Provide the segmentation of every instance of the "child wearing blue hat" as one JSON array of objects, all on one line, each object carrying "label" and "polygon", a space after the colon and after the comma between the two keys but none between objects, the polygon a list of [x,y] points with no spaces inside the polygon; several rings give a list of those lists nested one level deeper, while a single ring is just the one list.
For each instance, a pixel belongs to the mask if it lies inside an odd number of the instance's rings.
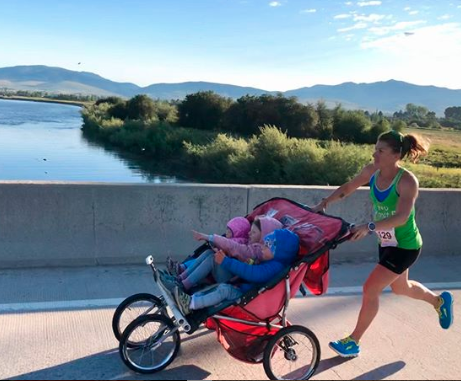
[{"label": "child wearing blue hat", "polygon": [[182,313],[185,315],[189,314],[192,310],[200,309],[219,304],[224,301],[236,300],[246,292],[260,284],[266,283],[290,265],[294,260],[298,252],[299,246],[299,237],[294,233],[286,229],[279,229],[265,236],[262,254],[261,263],[257,265],[251,265],[229,257],[221,250],[215,254],[215,262],[222,267],[234,275],[239,277],[243,281],[238,286],[225,283],[214,285],[204,291],[200,291],[191,295],[187,294],[178,287],[174,288],[173,292],[175,300]]}]

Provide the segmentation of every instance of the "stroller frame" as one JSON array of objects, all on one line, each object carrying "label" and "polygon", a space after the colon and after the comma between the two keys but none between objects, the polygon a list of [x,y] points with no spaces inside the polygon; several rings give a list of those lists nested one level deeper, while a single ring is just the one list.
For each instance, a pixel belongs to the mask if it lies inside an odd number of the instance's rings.
[{"label": "stroller frame", "polygon": [[[193,333],[209,318],[213,320],[241,323],[247,326],[262,327],[268,330],[275,329],[276,333],[271,335],[264,349],[264,356],[251,362],[256,363],[262,360],[267,376],[271,379],[286,379],[287,375],[279,376],[274,370],[271,362],[276,350],[283,351],[285,360],[294,362],[299,359],[292,345],[298,343],[291,337],[296,333],[306,336],[312,347],[312,360],[302,375],[292,373],[293,379],[308,379],[314,374],[320,359],[320,345],[315,335],[305,327],[291,325],[286,317],[291,297],[292,288],[290,282],[290,275],[293,271],[297,272],[303,265],[307,267],[327,251],[334,248],[340,243],[348,239],[351,225],[339,218],[334,217],[342,222],[340,231],[334,240],[324,245],[313,253],[309,253],[309,258],[304,257],[288,267],[285,272],[272,281],[260,288],[251,290],[237,300],[222,303],[214,309],[200,310],[186,316],[181,312],[169,290],[163,284],[152,255],[146,258],[146,264],[151,268],[155,282],[160,290],[161,296],[157,297],[147,294],[139,294],[129,297],[134,301],[148,301],[151,306],[128,325],[121,336],[117,335],[116,328],[113,323],[114,333],[120,341],[119,350],[123,362],[131,369],[140,373],[154,373],[167,367],[175,358],[179,350],[180,344],[179,330],[183,330],[189,335]],[[279,285],[284,278],[285,299],[282,306],[275,315],[269,317],[264,321],[251,321],[222,314],[221,311],[230,306],[245,306],[259,295]],[[157,350],[170,339],[173,343],[173,347],[159,363],[151,366],[143,366],[131,358],[131,354],[141,350],[141,362],[145,353],[150,354]],[[151,324],[155,324],[155,332],[140,340],[132,338],[140,330]],[[278,200],[287,201],[306,210],[311,211],[307,206],[286,199],[276,198],[268,201]],[[127,305],[122,303],[114,315],[114,319],[119,309],[123,312]],[[299,286],[301,292],[304,296],[303,281]],[[200,254],[205,244],[194,252]],[[118,331],[120,335],[120,329],[117,325]]]}]

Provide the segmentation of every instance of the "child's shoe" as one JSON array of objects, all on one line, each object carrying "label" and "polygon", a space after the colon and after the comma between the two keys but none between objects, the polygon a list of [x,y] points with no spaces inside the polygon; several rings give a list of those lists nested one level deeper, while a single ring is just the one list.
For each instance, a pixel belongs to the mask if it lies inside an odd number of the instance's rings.
[{"label": "child's shoe", "polygon": [[183,291],[178,287],[176,287],[175,289],[174,287],[173,295],[178,307],[183,314],[184,315],[189,315],[191,311],[190,306],[191,300],[191,296]]}]

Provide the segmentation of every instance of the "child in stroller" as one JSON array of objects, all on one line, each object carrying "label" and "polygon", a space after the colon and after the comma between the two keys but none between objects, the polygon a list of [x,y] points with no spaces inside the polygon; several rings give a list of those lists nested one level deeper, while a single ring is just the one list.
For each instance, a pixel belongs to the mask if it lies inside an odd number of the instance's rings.
[{"label": "child in stroller", "polygon": [[[228,238],[217,235],[208,235],[194,231],[194,237],[198,240],[202,240],[207,241],[216,248],[224,250],[229,256],[249,264],[258,263],[261,261],[264,237],[275,230],[282,228],[282,224],[277,220],[273,218],[265,216],[259,216],[253,220],[249,234],[249,239],[248,243],[241,243],[232,238]],[[214,250],[207,250],[196,259],[194,263],[176,278],[172,278],[160,273],[161,280],[166,287],[171,291],[177,286],[183,291],[188,291],[198,285],[212,273],[214,280],[218,283],[224,283],[230,280],[234,276],[231,272],[223,266],[217,266],[214,261]]]},{"label": "child in stroller", "polygon": [[[304,326],[291,324],[286,317],[290,299],[296,295],[303,282],[314,295],[320,295],[326,292],[328,281],[329,251],[348,238],[350,234],[350,224],[340,218],[314,213],[309,207],[284,198],[273,198],[257,206],[247,217],[251,223],[259,215],[272,216],[299,237],[298,255],[293,264],[287,265],[268,281],[244,293],[236,300],[226,300],[219,304],[193,311],[188,315],[183,314],[171,294],[161,282],[158,271],[151,256],[145,260],[152,270],[161,295],[159,297],[149,294],[136,294],[123,301],[115,312],[113,322],[114,333],[120,338],[119,352],[124,363],[131,369],[140,373],[155,373],[165,368],[177,357],[180,346],[180,330],[192,335],[203,323],[208,328],[216,331],[218,340],[230,355],[242,361],[253,364],[262,363],[267,376],[271,379],[309,379],[315,372],[320,360],[320,345],[314,333]],[[116,325],[127,310],[140,301],[145,303],[141,313],[120,334],[120,325]],[[196,250],[197,256],[203,252],[202,246]],[[231,261],[240,267],[243,263]]]},{"label": "child in stroller", "polygon": [[253,265],[234,259],[225,255],[224,251],[220,250],[215,255],[215,262],[233,275],[238,277],[244,281],[236,284],[221,283],[212,286],[205,291],[200,291],[190,296],[178,287],[174,288],[174,298],[180,310],[184,315],[188,315],[192,310],[196,310],[219,304],[219,302],[236,300],[252,288],[267,282],[292,263],[297,254],[299,246],[299,239],[296,234],[286,229],[280,229],[268,234],[264,238],[264,244],[260,258],[261,264]]},{"label": "child in stroller", "polygon": [[[244,217],[234,217],[227,223],[226,227],[225,238],[240,244],[247,244],[249,239],[249,235],[251,227],[250,222]],[[184,263],[174,260],[169,255],[167,258],[167,271],[171,276],[180,277],[185,280],[191,271],[198,265],[196,259],[187,260]],[[193,231],[194,237],[198,240],[206,240],[210,241],[212,238]],[[199,256],[201,260],[208,255],[214,254],[208,250]],[[183,273],[187,270],[187,273]]]}]

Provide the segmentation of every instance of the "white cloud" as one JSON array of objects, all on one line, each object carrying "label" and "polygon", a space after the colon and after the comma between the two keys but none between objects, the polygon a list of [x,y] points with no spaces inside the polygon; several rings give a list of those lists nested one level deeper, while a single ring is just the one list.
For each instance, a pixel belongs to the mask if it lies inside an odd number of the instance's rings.
[{"label": "white cloud", "polygon": [[367,28],[368,24],[361,22],[354,24],[353,26],[339,29],[337,31],[341,33],[346,32],[353,30],[359,29],[363,29]]},{"label": "white cloud", "polygon": [[283,5],[279,2],[277,1],[273,1],[269,3],[269,6],[273,7],[277,7]]},{"label": "white cloud", "polygon": [[349,6],[353,4],[353,2],[349,1],[344,3],[346,4],[345,5]]},{"label": "white cloud", "polygon": [[404,8],[404,11],[410,11],[411,9],[412,8],[408,6]]},{"label": "white cloud", "polygon": [[381,36],[389,33],[393,31],[399,31],[407,29],[416,26],[420,24],[426,23],[426,21],[422,20],[417,20],[419,21],[405,22],[399,22],[391,26],[373,27],[369,28],[368,31],[376,35],[377,35]]},{"label": "white cloud", "polygon": [[376,23],[377,22],[380,20],[384,19],[386,17],[385,15],[371,14],[369,15],[354,15],[354,21],[374,22]]},{"label": "white cloud", "polygon": [[[415,56],[424,56],[426,60],[429,57],[443,57],[448,60],[452,60],[456,57],[460,57],[456,60],[461,61],[461,23],[448,23],[439,25],[423,27],[417,29],[413,29],[410,38],[403,33],[398,33],[391,36],[375,39],[376,40],[362,42],[361,47],[365,49],[376,49],[391,53],[410,55]],[[402,28],[394,28],[396,30]],[[430,51],[430,55],[426,54]]]},{"label": "white cloud", "polygon": [[314,9],[304,9],[306,10],[302,10],[301,13],[314,13],[318,10]]},{"label": "white cloud", "polygon": [[351,16],[351,14],[338,14],[340,15],[336,15],[335,14],[334,19],[343,19],[350,18]]},{"label": "white cloud", "polygon": [[446,14],[437,18],[439,19],[437,20],[447,20],[453,17],[452,15]]},{"label": "white cloud", "polygon": [[366,6],[374,6],[381,5],[381,1],[360,1],[362,2],[357,2],[357,5],[361,7]]}]

